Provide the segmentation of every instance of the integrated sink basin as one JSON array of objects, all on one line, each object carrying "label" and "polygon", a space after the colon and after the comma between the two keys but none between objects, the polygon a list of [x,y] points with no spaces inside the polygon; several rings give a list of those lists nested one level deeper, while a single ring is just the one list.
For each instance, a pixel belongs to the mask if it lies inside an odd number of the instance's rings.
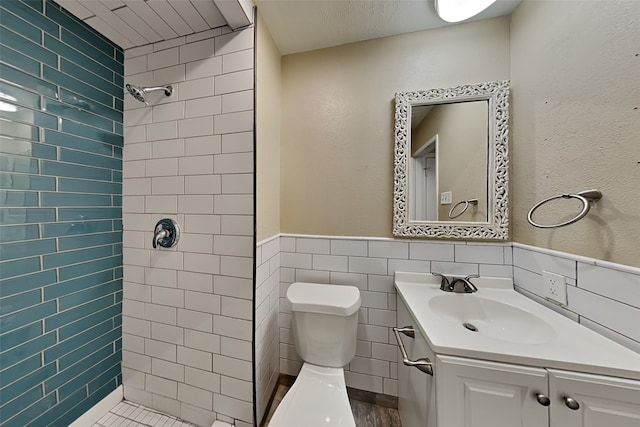
[{"label": "integrated sink basin", "polygon": [[556,334],[552,326],[539,317],[527,311],[512,305],[478,296],[474,293],[466,294],[447,293],[442,295],[435,296],[429,300],[428,305],[431,310],[446,322],[453,322],[460,325],[460,333],[477,333],[491,339],[523,344],[540,344],[555,339]]},{"label": "integrated sink basin", "polygon": [[530,366],[562,369],[636,379],[640,379],[640,355],[616,343],[545,306],[515,291],[511,279],[484,277],[471,279],[478,290],[472,293],[443,292],[440,287],[441,278],[430,274],[395,272],[395,285],[399,297],[405,304],[416,324],[399,326],[412,326],[419,330],[433,352],[437,354],[472,358]]}]

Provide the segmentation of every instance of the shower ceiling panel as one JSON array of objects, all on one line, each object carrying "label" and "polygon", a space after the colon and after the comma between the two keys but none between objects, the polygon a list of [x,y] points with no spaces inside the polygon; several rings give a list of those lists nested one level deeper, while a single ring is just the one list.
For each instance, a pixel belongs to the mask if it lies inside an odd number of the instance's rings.
[{"label": "shower ceiling panel", "polygon": [[124,49],[175,38],[226,25],[226,21],[212,0],[94,0],[89,1],[71,0],[56,0],[59,4]]}]

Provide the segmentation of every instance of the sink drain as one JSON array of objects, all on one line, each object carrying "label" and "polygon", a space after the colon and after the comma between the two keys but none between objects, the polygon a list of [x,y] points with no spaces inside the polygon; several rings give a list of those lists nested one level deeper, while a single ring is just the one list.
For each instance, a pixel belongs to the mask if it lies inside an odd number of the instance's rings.
[{"label": "sink drain", "polygon": [[476,332],[478,331],[478,328],[472,324],[468,323],[463,323],[463,326],[467,329],[471,331]]}]

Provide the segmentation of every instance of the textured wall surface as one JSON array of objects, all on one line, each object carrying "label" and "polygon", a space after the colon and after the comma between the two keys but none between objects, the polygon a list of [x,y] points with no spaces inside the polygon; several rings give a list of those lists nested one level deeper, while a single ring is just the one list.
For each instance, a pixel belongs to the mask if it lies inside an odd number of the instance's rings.
[{"label": "textured wall surface", "polygon": [[[254,223],[253,58],[254,33],[252,28],[232,33],[224,27],[188,36],[127,50],[125,68],[127,83],[147,86],[171,84],[175,92],[168,98],[161,93],[151,94],[148,108],[128,95],[125,99],[125,127],[123,205],[124,236],[123,381],[126,398],[201,425],[211,425],[216,418],[243,426],[251,425],[253,420],[252,320],[253,316]],[[169,249],[152,250],[152,231],[157,221],[165,217],[175,218],[183,231],[177,246]]]},{"label": "textured wall surface", "polygon": [[121,224],[123,53],[119,48],[49,1],[7,1],[0,4],[0,254],[0,426],[66,426],[118,386],[121,381],[121,355],[122,239]]},{"label": "textured wall surface", "polygon": [[[511,25],[511,54],[513,122],[512,130],[511,171],[513,241],[638,267],[640,262],[640,200],[637,196],[640,183],[640,153],[638,137],[640,133],[640,87],[638,75],[640,64],[640,1],[591,2],[571,1],[533,1],[525,0],[513,15]],[[565,228],[548,230],[537,229],[527,223],[527,212],[537,202],[554,195],[591,189],[596,188],[602,191],[603,197],[583,220]],[[540,210],[539,222],[551,223],[571,218],[580,208],[567,202],[551,204]]]},{"label": "textured wall surface", "polygon": [[509,18],[504,17],[352,44],[283,57],[282,64],[281,211],[281,232],[298,234],[390,237],[392,229],[394,93],[400,91],[442,88],[509,78]]}]

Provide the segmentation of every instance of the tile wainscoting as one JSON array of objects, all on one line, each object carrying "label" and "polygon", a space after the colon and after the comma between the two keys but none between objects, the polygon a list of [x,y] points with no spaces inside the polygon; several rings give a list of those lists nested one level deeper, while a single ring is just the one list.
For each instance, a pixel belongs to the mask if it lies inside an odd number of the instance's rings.
[{"label": "tile wainscoting", "polygon": [[[259,243],[257,247],[256,340],[257,398],[260,418],[275,387],[278,369],[282,374],[297,375],[302,364],[294,349],[292,337],[290,312],[286,299],[287,286],[296,281],[352,285],[360,288],[362,301],[359,319],[357,355],[345,370],[347,385],[354,388],[397,396],[397,348],[390,327],[396,323],[396,294],[393,284],[394,271],[433,272],[461,275],[468,274],[514,278],[516,290],[531,298],[640,353],[640,335],[633,320],[640,317],[640,269],[514,243],[442,242],[392,239],[294,235],[280,235]],[[542,298],[542,269],[567,276],[569,305],[563,308]],[[275,345],[274,325],[279,324],[279,347]],[[279,282],[279,303],[274,296]]]}]

